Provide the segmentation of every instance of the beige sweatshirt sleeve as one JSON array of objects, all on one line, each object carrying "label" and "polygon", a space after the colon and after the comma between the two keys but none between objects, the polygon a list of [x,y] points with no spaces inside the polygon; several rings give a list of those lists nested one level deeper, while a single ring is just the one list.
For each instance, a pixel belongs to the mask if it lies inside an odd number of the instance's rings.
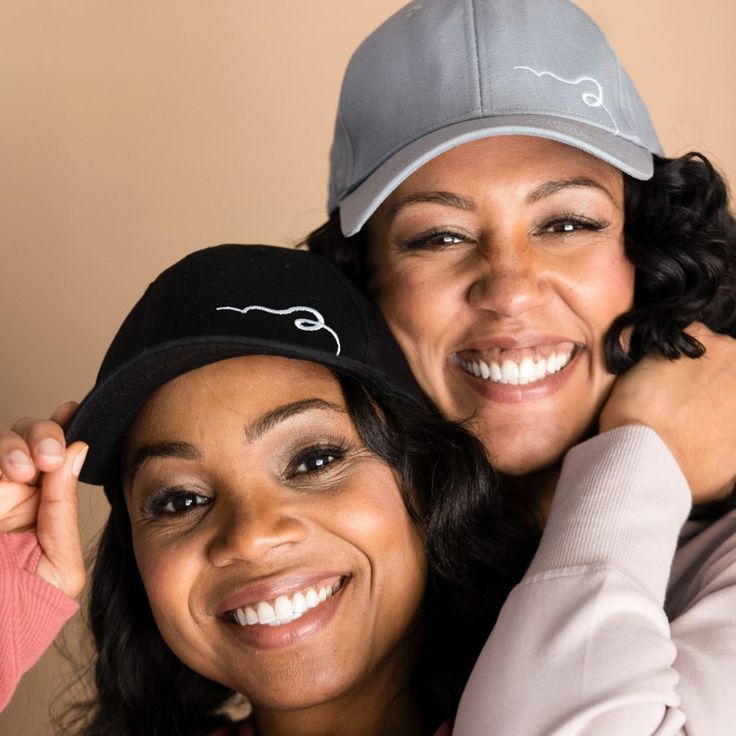
[{"label": "beige sweatshirt sleeve", "polygon": [[454,736],[664,736],[689,733],[685,728],[686,717],[678,691],[678,673],[674,665],[678,654],[663,607],[666,589],[680,529],[690,510],[691,498],[688,485],[671,453],[655,432],[645,427],[632,426],[605,433],[569,451],[539,549],[523,581],[513,590],[466,686],[453,732]]},{"label": "beige sweatshirt sleeve", "polygon": [[736,511],[732,511],[684,542],[677,552],[665,608],[670,619],[671,635],[677,650],[674,667],[681,677],[678,687],[682,709],[687,715],[685,730],[688,736],[734,736],[736,732]]}]

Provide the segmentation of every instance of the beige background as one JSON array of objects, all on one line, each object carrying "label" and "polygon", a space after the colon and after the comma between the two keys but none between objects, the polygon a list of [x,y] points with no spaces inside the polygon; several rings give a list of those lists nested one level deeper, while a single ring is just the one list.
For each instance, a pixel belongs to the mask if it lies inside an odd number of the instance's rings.
[{"label": "beige background", "polygon": [[[196,247],[221,242],[266,242],[292,244],[323,220],[329,143],[341,74],[352,48],[380,21],[403,4],[403,0],[220,0],[216,2],[103,0],[0,0],[0,422],[26,414],[45,415],[62,399],[81,397],[91,384],[104,349],[125,313],[161,268]],[[736,143],[731,133],[736,105],[734,38],[736,4],[727,0],[579,0],[605,30],[648,103],[668,156],[696,148],[705,152],[735,181]],[[0,735],[49,734],[47,702],[68,682],[68,670],[53,650],[26,676],[0,722]],[[90,540],[106,512],[99,491],[84,486],[81,491],[85,538]],[[73,648],[79,625],[68,628]]]}]

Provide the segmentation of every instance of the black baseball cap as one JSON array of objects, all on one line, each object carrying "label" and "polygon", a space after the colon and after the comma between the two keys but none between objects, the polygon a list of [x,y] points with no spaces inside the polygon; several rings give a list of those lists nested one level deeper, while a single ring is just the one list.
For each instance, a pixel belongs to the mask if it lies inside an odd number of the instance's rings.
[{"label": "black baseball cap", "polygon": [[426,399],[416,383],[400,349],[377,309],[328,260],[307,251],[272,246],[227,244],[193,252],[164,271],[151,284],[123,322],[105,355],[94,387],[84,399],[66,428],[66,441],[84,440],[90,448],[80,479],[91,484],[105,484],[117,474],[120,443],[146,399],[156,388],[187,372],[219,360],[246,355],[277,355],[320,363],[385,394],[427,406]]}]

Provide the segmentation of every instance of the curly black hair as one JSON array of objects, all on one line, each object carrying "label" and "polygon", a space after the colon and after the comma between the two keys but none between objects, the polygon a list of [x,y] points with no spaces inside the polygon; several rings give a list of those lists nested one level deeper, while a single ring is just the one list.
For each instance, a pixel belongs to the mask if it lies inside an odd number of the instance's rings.
[{"label": "curly black hair", "polygon": [[[634,307],[614,321],[606,338],[606,353],[609,369],[616,374],[623,373],[647,353],[657,351],[669,359],[685,356],[696,359],[704,353],[703,345],[683,331],[692,322],[701,322],[717,333],[736,336],[736,221],[729,209],[727,184],[704,155],[692,152],[675,160],[655,157],[653,178],[644,182],[625,177],[625,244],[627,256],[636,268]],[[621,333],[629,327],[632,331],[628,351],[622,347]]]},{"label": "curly black hair", "polygon": [[[445,420],[435,411],[369,389],[354,380],[338,377],[351,418],[366,448],[395,470],[405,506],[424,537],[428,563],[428,578],[419,631],[407,633],[418,642],[413,681],[407,684],[425,709],[428,721],[437,723],[454,715],[466,680],[507,596],[528,565],[539,533],[533,516],[513,494],[502,494],[481,442],[459,425]],[[110,516],[102,534],[92,574],[88,614],[96,652],[94,664],[95,694],[90,700],[78,703],[66,712],[61,732],[87,736],[203,736],[228,720],[221,712],[233,692],[190,669],[173,654],[157,629],[133,554],[130,521],[120,486],[106,488],[112,501]]]},{"label": "curly black hair", "polygon": [[[695,358],[703,354],[703,346],[683,330],[692,322],[702,322],[715,332],[736,336],[736,222],[730,210],[727,184],[704,155],[692,152],[678,158],[670,159],[654,156],[654,176],[648,181],[639,181],[624,174],[625,239],[626,255],[636,268],[634,306],[613,322],[605,338],[605,351],[608,369],[616,375],[623,373],[649,352],[658,351],[671,360],[683,356]],[[327,222],[312,232],[304,241],[308,248],[333,261],[364,291],[370,275],[367,263],[367,235],[365,230],[347,239],[340,231],[339,212],[335,210]],[[622,331],[632,329],[627,348],[621,339]]]}]

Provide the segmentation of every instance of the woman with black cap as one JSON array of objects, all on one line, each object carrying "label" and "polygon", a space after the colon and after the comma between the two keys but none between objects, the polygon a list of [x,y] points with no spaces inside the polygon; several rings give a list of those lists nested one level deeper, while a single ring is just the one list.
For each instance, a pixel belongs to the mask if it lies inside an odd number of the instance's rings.
[{"label": "woman with black cap", "polygon": [[[379,313],[335,267],[312,253],[272,247],[225,245],[196,252],[161,273],[132,310],[109,347],[95,385],[67,427],[68,446],[62,466],[29,484],[1,480],[0,548],[3,552],[0,695],[6,703],[16,682],[74,610],[85,578],[76,513],[76,479],[103,486],[112,509],[101,538],[92,578],[89,619],[95,641],[95,696],[77,708],[70,728],[77,734],[239,734],[432,734],[451,713],[437,696],[445,680],[462,676],[453,635],[442,635],[450,615],[460,631],[466,624],[461,603],[474,555],[462,552],[466,532],[479,522],[491,533],[485,551],[497,547],[496,562],[487,566],[485,637],[489,619],[505,597],[509,566],[517,564],[493,531],[504,504],[479,441],[430,410]],[[235,692],[247,696],[254,712],[248,720],[230,725],[220,711]],[[455,503],[474,507],[474,518],[465,522],[453,513]]]}]

